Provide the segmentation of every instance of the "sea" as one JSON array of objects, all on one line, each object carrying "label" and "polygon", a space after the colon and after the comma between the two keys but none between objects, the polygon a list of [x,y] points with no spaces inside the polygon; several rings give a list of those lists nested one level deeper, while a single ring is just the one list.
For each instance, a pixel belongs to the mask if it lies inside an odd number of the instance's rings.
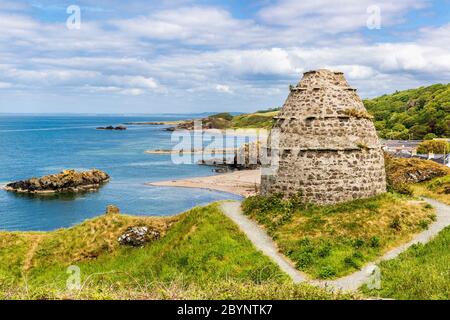
[{"label": "sea", "polygon": [[[100,126],[119,125],[132,122],[152,122],[192,119],[196,115],[149,115],[143,116],[77,115],[0,115],[0,186],[9,182],[58,173],[65,169],[88,170],[94,168],[103,170],[111,176],[111,180],[97,191],[77,195],[65,194],[50,196],[35,196],[11,193],[0,189],[0,231],[46,231],[69,227],[102,214],[108,205],[117,205],[124,214],[146,216],[162,216],[178,214],[195,206],[205,205],[214,201],[230,199],[240,199],[239,196],[227,193],[198,189],[147,186],[148,182],[171,180],[212,175],[216,174],[212,167],[199,165],[194,161],[175,161],[170,154],[146,154],[145,150],[170,149],[181,142],[192,141],[187,132],[185,137],[174,137],[172,132],[164,130],[167,126],[161,125],[127,125],[127,131],[107,131],[95,130]],[[252,139],[250,137],[231,137],[237,146]],[[202,143],[212,145],[218,141],[211,143],[214,139]]]}]

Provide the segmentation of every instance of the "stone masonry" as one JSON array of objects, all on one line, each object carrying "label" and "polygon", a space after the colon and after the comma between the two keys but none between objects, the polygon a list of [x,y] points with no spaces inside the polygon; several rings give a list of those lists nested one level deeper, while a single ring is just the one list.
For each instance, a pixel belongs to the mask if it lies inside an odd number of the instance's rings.
[{"label": "stone masonry", "polygon": [[280,193],[289,196],[300,193],[305,202],[319,204],[333,204],[377,195],[386,191],[386,183],[383,152],[372,121],[355,89],[351,88],[345,79],[343,73],[321,69],[304,73],[303,78],[296,87],[291,87],[291,91],[281,111],[275,119],[273,129],[279,132],[279,146],[269,150],[270,155],[278,151],[279,165],[275,174],[262,175],[261,190],[262,195]]}]

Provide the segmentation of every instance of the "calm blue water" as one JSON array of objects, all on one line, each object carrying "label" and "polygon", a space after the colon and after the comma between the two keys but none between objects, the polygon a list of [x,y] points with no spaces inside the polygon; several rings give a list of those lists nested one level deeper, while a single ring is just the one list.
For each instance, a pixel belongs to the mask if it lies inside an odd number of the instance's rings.
[{"label": "calm blue water", "polygon": [[224,199],[236,199],[240,197],[229,194],[197,189],[150,187],[143,184],[147,182],[200,176],[213,175],[212,168],[193,164],[177,165],[171,162],[171,155],[148,155],[143,152],[149,149],[170,149],[173,144],[170,132],[161,130],[162,126],[128,126],[128,131],[95,131],[96,126],[117,125],[125,122],[175,120],[183,117],[162,117],[60,116],[0,116],[0,184],[18,180],[60,172],[64,169],[86,170],[96,168],[106,171],[111,177],[111,181],[97,192],[84,194],[74,197],[63,196],[57,197],[40,197],[22,196],[0,190],[0,230],[51,230],[76,224],[103,213],[108,204],[114,204],[121,208],[122,212],[139,215],[166,215],[178,213],[194,206]]}]

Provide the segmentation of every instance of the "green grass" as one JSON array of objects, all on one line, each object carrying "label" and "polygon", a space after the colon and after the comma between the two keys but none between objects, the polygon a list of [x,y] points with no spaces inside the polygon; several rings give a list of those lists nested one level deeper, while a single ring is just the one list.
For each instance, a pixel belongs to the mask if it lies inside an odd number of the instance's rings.
[{"label": "green grass", "polygon": [[424,245],[420,244],[412,247],[395,259],[383,262],[379,265],[381,269],[381,289],[377,290],[368,290],[365,286],[362,292],[375,296],[398,299],[437,299],[450,300],[450,227],[446,227],[438,236],[428,243]]},{"label": "green grass", "polygon": [[267,231],[277,243],[281,251],[295,263],[298,269],[305,272],[314,278],[328,279],[343,276],[360,269],[364,264],[377,258],[390,249],[410,240],[412,235],[425,229],[435,218],[434,210],[424,203],[413,201],[406,197],[391,193],[387,193],[374,198],[354,201],[336,205],[319,207],[302,205],[298,196],[286,201],[279,195],[268,197],[257,196],[246,199],[243,204],[244,213],[265,227]]},{"label": "green grass", "polygon": [[448,175],[443,177],[437,178],[427,182],[416,184],[411,187],[415,195],[420,196],[428,197],[444,203],[450,206],[450,175]]},{"label": "green grass", "polygon": [[31,237],[27,235],[23,234],[15,233],[0,233],[0,283],[5,282],[13,283],[21,277],[22,269],[27,250],[31,245]]},{"label": "green grass", "polygon": [[[72,228],[39,234],[39,242],[33,241],[37,234],[25,233],[0,233],[0,275],[0,298],[7,299],[169,299],[322,299],[358,298],[354,295],[334,294],[324,290],[302,285],[293,285],[271,260],[256,250],[251,243],[230,220],[221,213],[216,203],[208,206],[194,209],[177,217],[165,218],[139,218],[120,215],[105,215]],[[145,225],[160,229],[164,237],[141,248],[122,247],[116,244],[117,236],[130,225]],[[66,291],[67,269],[70,265],[77,265],[81,271],[82,290]]]},{"label": "green grass", "polygon": [[257,128],[270,129],[273,124],[273,117],[277,115],[279,111],[272,111],[270,112],[264,112],[248,114],[240,115],[233,117],[231,124],[231,128],[239,129],[240,128]]}]

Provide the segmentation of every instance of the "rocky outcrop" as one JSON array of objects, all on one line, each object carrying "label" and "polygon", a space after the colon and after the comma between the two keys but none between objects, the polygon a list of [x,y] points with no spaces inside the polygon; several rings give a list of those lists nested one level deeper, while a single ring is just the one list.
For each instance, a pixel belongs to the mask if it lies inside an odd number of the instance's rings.
[{"label": "rocky outcrop", "polygon": [[105,214],[107,215],[111,215],[120,214],[120,209],[116,206],[112,205],[108,205],[106,209],[106,210]]},{"label": "rocky outcrop", "polygon": [[442,177],[450,174],[450,169],[447,167],[429,160],[423,160],[415,158],[396,158],[386,153],[385,156],[386,173],[389,184],[394,185],[402,184],[406,183],[409,184],[429,181],[435,178]]},{"label": "rocky outcrop", "polygon": [[[257,169],[261,167],[261,163],[263,148],[265,148],[265,143],[258,141],[253,142],[244,144],[237,149],[232,150],[234,154],[224,153],[222,157],[213,158],[200,160],[198,164],[218,167],[215,172],[224,172],[238,170],[253,170]],[[222,153],[220,149],[218,153]]]},{"label": "rocky outcrop", "polygon": [[118,238],[118,242],[122,245],[126,245],[135,247],[139,247],[149,242],[154,241],[160,239],[161,235],[159,231],[145,226],[135,226],[133,227],[129,227],[124,234],[123,234]]},{"label": "rocky outcrop", "polygon": [[235,169],[242,170],[253,170],[257,169],[261,167],[262,152],[262,148],[267,146],[259,141],[254,141],[256,142],[247,143],[241,146],[236,154],[235,154],[232,165]]},{"label": "rocky outcrop", "polygon": [[[220,113],[222,114],[212,115],[201,119],[197,119],[197,124],[201,124],[202,130],[216,129],[223,130],[231,127],[233,116],[227,113]],[[177,123],[175,127],[170,127],[164,130],[168,131],[189,130],[190,131],[194,130],[196,125],[195,120],[188,120],[181,122]]]},{"label": "rocky outcrop", "polygon": [[74,170],[66,170],[58,174],[50,175],[39,178],[33,178],[26,180],[9,183],[4,188],[5,190],[13,192],[35,194],[58,193],[76,193],[80,192],[93,191],[99,188],[103,184],[109,181],[109,175],[100,170],[92,169],[94,170],[83,172],[77,172]]},{"label": "rocky outcrop", "polygon": [[105,127],[98,127],[95,129],[100,130],[110,130],[123,131],[128,129],[124,126],[115,126],[117,127],[112,126],[109,126]]}]

